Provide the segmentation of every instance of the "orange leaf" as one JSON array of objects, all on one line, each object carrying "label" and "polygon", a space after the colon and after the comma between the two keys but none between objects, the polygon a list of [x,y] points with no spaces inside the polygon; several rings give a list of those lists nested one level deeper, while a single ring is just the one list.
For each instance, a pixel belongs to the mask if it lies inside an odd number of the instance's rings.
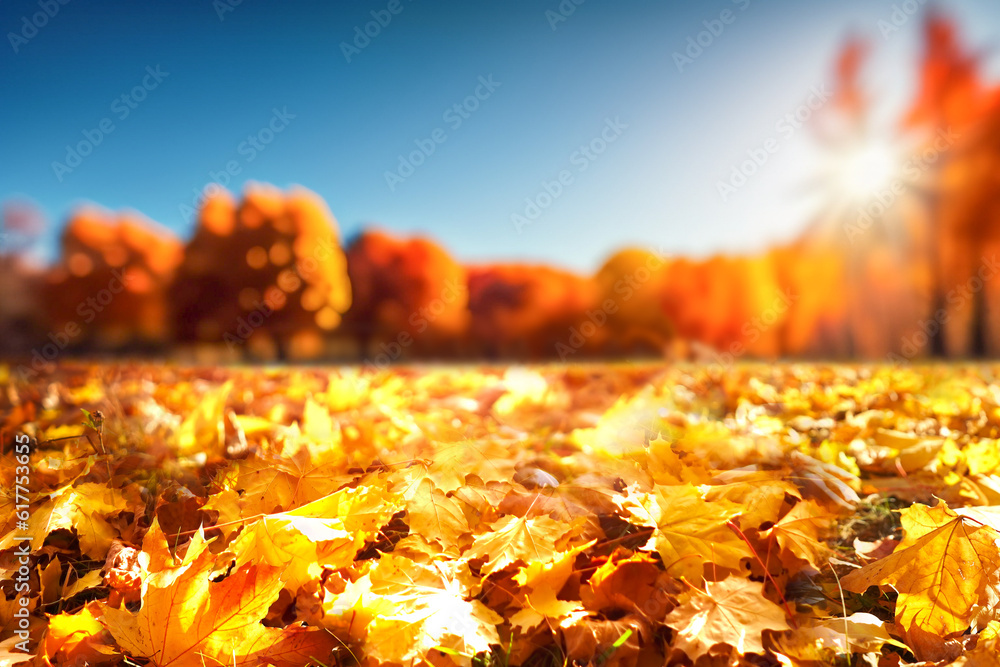
[{"label": "orange leaf", "polygon": [[281,590],[280,568],[247,564],[237,569],[219,583],[211,583],[210,576],[216,557],[202,544],[197,545],[203,550],[177,568],[148,576],[141,609],[137,614],[104,606],[99,619],[114,637],[120,647],[133,656],[147,659],[162,667],[200,667],[205,664],[243,665],[274,664],[300,665],[308,662],[311,656],[324,660],[337,644],[329,633],[297,626],[284,629],[266,628],[259,623]]}]

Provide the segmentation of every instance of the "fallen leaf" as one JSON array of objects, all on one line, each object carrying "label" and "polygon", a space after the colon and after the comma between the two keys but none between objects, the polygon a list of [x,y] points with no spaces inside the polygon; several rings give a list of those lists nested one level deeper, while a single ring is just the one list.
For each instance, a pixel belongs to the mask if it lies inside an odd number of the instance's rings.
[{"label": "fallen leaf", "polygon": [[989,573],[1000,569],[1000,552],[996,544],[999,535],[993,529],[957,516],[936,527],[946,515],[947,507],[929,509],[915,505],[911,512],[904,515],[904,538],[893,554],[842,577],[841,584],[846,591],[863,592],[870,586],[892,586],[898,593],[895,615],[897,624],[908,632],[919,627],[923,632],[944,637],[964,631],[977,612],[978,607],[988,601]]},{"label": "fallen leaf", "polygon": [[733,647],[740,656],[746,653],[764,653],[762,635],[765,630],[781,631],[789,628],[784,610],[763,596],[762,584],[739,577],[731,576],[720,582],[706,582],[706,591],[693,590],[688,599],[666,616],[664,623],[678,632],[674,646],[682,650],[693,660],[707,653],[712,647],[722,644]]},{"label": "fallen leaf", "polygon": [[338,643],[325,631],[294,626],[282,629],[268,628],[260,624],[270,604],[277,598],[282,586],[279,567],[248,564],[236,569],[222,581],[212,582],[210,577],[216,558],[203,544],[199,553],[164,577],[147,575],[139,613],[102,606],[98,618],[122,648],[132,656],[147,659],[162,667],[201,667],[205,664],[254,665],[269,661],[273,664],[300,665],[312,658],[325,659]]},{"label": "fallen leaf", "polygon": [[726,523],[740,514],[742,508],[737,504],[726,500],[706,501],[698,489],[688,484],[677,486],[657,486],[654,493],[631,493],[620,500],[622,509],[639,524],[655,528],[645,548],[659,552],[667,571],[696,583],[701,580],[703,563],[714,563],[719,566],[735,570],[739,569],[741,559],[752,556],[747,546]]}]

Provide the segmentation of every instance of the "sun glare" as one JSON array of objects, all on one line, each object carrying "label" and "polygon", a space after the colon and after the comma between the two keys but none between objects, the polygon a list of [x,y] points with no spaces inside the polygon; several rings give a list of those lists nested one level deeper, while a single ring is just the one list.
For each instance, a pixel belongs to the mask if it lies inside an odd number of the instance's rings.
[{"label": "sun glare", "polygon": [[835,186],[841,198],[851,202],[865,201],[874,197],[881,191],[892,187],[894,179],[899,178],[900,162],[897,152],[893,146],[887,142],[869,140],[856,142],[834,158],[837,162],[834,167],[836,181]]}]

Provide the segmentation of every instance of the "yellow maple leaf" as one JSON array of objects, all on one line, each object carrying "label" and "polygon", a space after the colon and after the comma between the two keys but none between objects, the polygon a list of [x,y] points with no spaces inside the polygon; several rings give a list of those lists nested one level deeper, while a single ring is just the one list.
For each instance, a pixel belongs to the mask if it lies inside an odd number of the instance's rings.
[{"label": "yellow maple leaf", "polygon": [[504,517],[491,526],[489,533],[478,537],[474,545],[464,554],[467,559],[486,558],[487,562],[481,570],[483,577],[517,562],[527,563],[540,560],[550,560],[556,552],[556,542],[566,531],[566,525],[545,515],[531,518],[519,518],[515,516]]},{"label": "yellow maple leaf", "polygon": [[343,529],[340,520],[293,516],[286,514],[273,514],[251,523],[229,547],[235,555],[235,567],[241,567],[255,562],[275,567],[280,571],[282,580],[289,589],[295,590],[304,584],[321,576],[324,565],[328,564],[334,569],[346,566],[352,562],[357,551],[364,542],[364,534],[355,536]]},{"label": "yellow maple leaf", "polygon": [[98,619],[112,635],[119,646],[132,656],[147,659],[160,667],[201,667],[206,664],[245,665],[272,664],[301,665],[313,658],[325,660],[338,642],[325,631],[295,626],[283,629],[265,627],[259,623],[281,590],[280,568],[248,564],[235,569],[223,581],[213,583],[210,578],[216,558],[203,543],[192,544],[183,565],[160,573],[147,575],[143,585],[142,606],[137,614],[101,605]]},{"label": "yellow maple leaf", "polygon": [[229,380],[221,387],[204,395],[194,409],[183,422],[176,435],[177,451],[181,456],[191,456],[199,454],[206,454],[210,456],[220,455],[224,452],[226,444],[225,435],[225,406],[234,385],[233,380]]},{"label": "yellow maple leaf", "polygon": [[677,630],[674,646],[683,651],[693,660],[707,653],[713,646],[724,644],[732,647],[741,655],[748,653],[763,653],[762,634],[765,630],[789,630],[784,610],[764,597],[762,583],[731,575],[721,582],[707,582],[705,591],[693,591],[687,601],[669,613],[663,623]]},{"label": "yellow maple leaf", "polygon": [[474,440],[464,439],[460,441],[439,446],[433,453],[431,464],[427,467],[427,476],[433,480],[436,487],[446,493],[458,490],[464,486],[469,475],[476,475],[485,482],[496,481],[508,481],[512,478],[515,468],[507,447],[502,443],[492,439]]},{"label": "yellow maple leaf", "polygon": [[977,607],[988,600],[989,574],[1000,568],[1000,550],[996,547],[997,531],[958,516],[941,506],[929,509],[920,505],[915,505],[903,515],[904,539],[892,554],[847,575],[840,581],[844,589],[862,593],[870,586],[892,586],[898,593],[895,616],[897,624],[908,632],[919,627],[921,632],[943,636],[966,630],[977,611]]},{"label": "yellow maple leaf", "polygon": [[73,615],[64,613],[53,616],[49,619],[47,631],[39,651],[49,663],[62,664],[70,663],[95,665],[115,661],[120,657],[110,645],[111,639],[92,613],[94,602]]},{"label": "yellow maple leaf", "polygon": [[475,580],[466,563],[457,561],[435,561],[431,563],[418,563],[391,552],[375,562],[369,572],[356,582],[348,583],[345,591],[324,605],[326,616],[323,623],[347,634],[352,640],[361,642],[366,655],[381,663],[406,664],[425,658],[433,650],[442,648],[467,657],[490,650],[490,645],[501,643],[496,628],[504,619],[471,596]]},{"label": "yellow maple leaf", "polygon": [[[53,531],[63,529],[75,531],[79,537],[81,550],[91,558],[104,559],[112,540],[119,534],[108,521],[108,516],[137,505],[137,496],[132,489],[124,491],[96,483],[84,483],[76,486],[68,485],[55,492],[32,512],[30,525],[31,549],[40,549],[46,537]],[[0,550],[12,548],[16,544],[14,538],[17,533],[10,531],[0,542]]]},{"label": "yellow maple leaf", "polygon": [[472,530],[459,502],[435,487],[430,479],[424,478],[417,486],[414,492],[406,501],[407,516],[410,532],[425,536],[429,539],[435,540],[445,546],[456,544],[465,535]]},{"label": "yellow maple leaf", "polygon": [[282,581],[293,590],[312,580],[319,578],[324,567],[335,569],[349,566],[367,539],[396,512],[399,503],[384,497],[373,488],[347,488],[291,511],[268,515],[248,524],[246,528],[229,547],[236,556],[235,562],[236,568],[251,563],[259,563],[280,568]]},{"label": "yellow maple leaf", "polygon": [[701,581],[703,563],[712,563],[735,570],[740,568],[740,559],[752,556],[747,546],[726,524],[743,510],[738,504],[726,500],[706,501],[699,490],[691,485],[657,486],[653,493],[637,493],[633,491],[619,501],[622,508],[635,522],[655,529],[645,548],[659,553],[667,570],[676,576],[683,576],[692,581]]},{"label": "yellow maple leaf", "polygon": [[995,472],[1000,466],[1000,444],[997,440],[984,438],[967,444],[964,449],[964,453],[970,475],[986,474]]},{"label": "yellow maple leaf", "polygon": [[330,462],[316,464],[290,459],[276,461],[253,458],[235,464],[231,479],[225,483],[234,490],[241,493],[239,501],[244,518],[293,509],[328,495],[349,481],[350,477],[343,476],[340,464]]},{"label": "yellow maple leaf", "polygon": [[650,440],[647,447],[630,456],[638,460],[658,484],[673,485],[684,483],[699,484],[708,484],[711,480],[711,475],[707,469],[699,463],[697,458],[688,456],[684,462],[672,448],[672,441],[658,437]]},{"label": "yellow maple leaf", "polygon": [[566,583],[573,571],[573,564],[578,555],[593,545],[596,540],[586,543],[557,554],[548,561],[534,560],[524,567],[514,576],[514,580],[526,591],[523,608],[511,617],[510,621],[513,626],[523,630],[528,630],[539,625],[546,620],[553,621],[556,625],[571,624],[588,615],[580,601],[560,600],[556,596]]},{"label": "yellow maple leaf", "polygon": [[303,419],[303,434],[309,438],[321,443],[333,441],[335,425],[329,411],[311,398],[307,398],[304,406]]},{"label": "yellow maple leaf", "polygon": [[765,534],[774,537],[782,550],[782,559],[791,570],[793,565],[783,554],[790,553],[795,557],[807,562],[818,571],[825,563],[824,557],[831,551],[821,540],[822,533],[829,526],[832,516],[827,514],[819,504],[811,500],[800,501]]},{"label": "yellow maple leaf", "polygon": [[723,499],[739,504],[742,508],[740,516],[740,524],[743,529],[756,528],[764,523],[775,521],[779,516],[786,494],[796,498],[801,497],[795,485],[785,479],[788,474],[784,471],[726,471],[716,476],[716,483],[706,489],[705,496],[706,500],[713,501]]}]

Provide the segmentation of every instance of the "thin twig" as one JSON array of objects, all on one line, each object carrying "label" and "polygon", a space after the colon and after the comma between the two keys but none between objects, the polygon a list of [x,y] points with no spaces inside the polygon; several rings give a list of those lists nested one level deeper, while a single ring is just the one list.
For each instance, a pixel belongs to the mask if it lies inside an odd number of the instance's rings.
[{"label": "thin twig", "polygon": [[832,563],[828,562],[828,564],[835,577],[838,587],[840,595],[840,599],[842,606],[842,610],[844,621],[845,642],[848,655],[851,655],[851,644],[849,636],[849,626],[847,618],[846,604],[843,589],[842,589],[839,577]]}]

